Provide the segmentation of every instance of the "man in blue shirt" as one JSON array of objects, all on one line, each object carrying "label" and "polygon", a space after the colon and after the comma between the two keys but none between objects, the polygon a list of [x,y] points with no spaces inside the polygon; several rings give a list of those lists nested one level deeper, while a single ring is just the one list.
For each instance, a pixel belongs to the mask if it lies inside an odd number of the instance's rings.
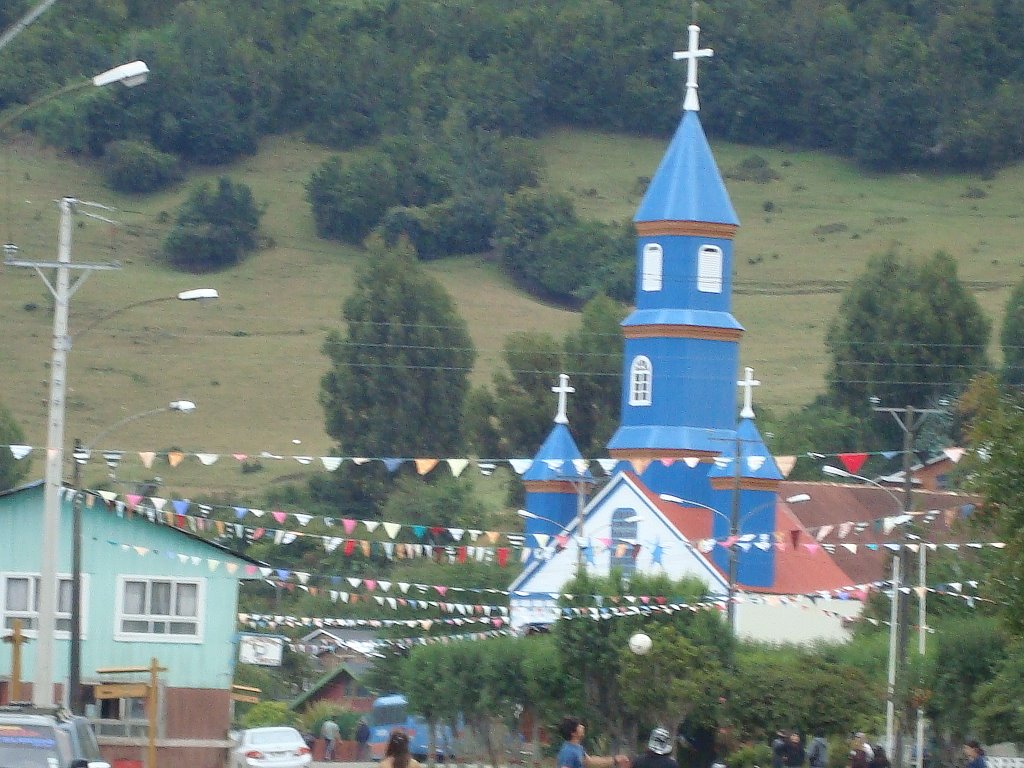
[{"label": "man in blue shirt", "polygon": [[565,741],[557,754],[556,768],[628,768],[630,761],[625,755],[617,755],[613,757],[600,757],[588,755],[582,747],[582,743],[585,733],[585,727],[579,719],[574,717],[564,717],[559,727],[559,733]]}]

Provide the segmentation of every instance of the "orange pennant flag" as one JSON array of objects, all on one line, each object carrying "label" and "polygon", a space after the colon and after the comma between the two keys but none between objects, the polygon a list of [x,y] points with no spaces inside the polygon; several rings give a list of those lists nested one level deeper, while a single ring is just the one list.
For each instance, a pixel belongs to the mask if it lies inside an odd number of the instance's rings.
[{"label": "orange pennant flag", "polygon": [[427,474],[436,467],[439,461],[438,459],[424,458],[418,458],[414,460],[417,473],[422,476]]},{"label": "orange pennant flag", "polygon": [[167,456],[169,465],[173,468],[178,466],[185,458],[185,453],[175,450],[173,451],[169,451]]},{"label": "orange pennant flag", "polygon": [[631,460],[631,463],[637,475],[642,475],[651,463],[650,459],[639,458]]}]

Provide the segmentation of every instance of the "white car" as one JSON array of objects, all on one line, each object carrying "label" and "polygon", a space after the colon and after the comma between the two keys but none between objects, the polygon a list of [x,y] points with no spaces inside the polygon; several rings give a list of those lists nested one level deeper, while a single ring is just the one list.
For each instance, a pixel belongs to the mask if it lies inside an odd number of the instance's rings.
[{"label": "white car", "polygon": [[311,751],[296,728],[280,726],[255,728],[239,731],[232,736],[237,742],[230,752],[230,768],[303,768],[310,765],[312,759]]}]

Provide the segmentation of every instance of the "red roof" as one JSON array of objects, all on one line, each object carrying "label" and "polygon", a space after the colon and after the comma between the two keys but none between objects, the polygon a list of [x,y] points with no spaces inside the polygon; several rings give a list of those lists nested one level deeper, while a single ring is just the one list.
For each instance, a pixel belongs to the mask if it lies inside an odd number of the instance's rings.
[{"label": "red roof", "polygon": [[[782,499],[777,502],[775,530],[787,531],[787,539],[783,547],[775,551],[775,580],[771,587],[739,587],[745,591],[763,593],[802,594],[848,586],[854,583],[848,574],[834,562],[830,554],[818,546]],[[688,506],[663,500],[648,488],[633,473],[627,473],[647,498],[687,540],[692,542],[712,537],[713,513],[705,508]],[[797,549],[793,550],[789,531],[800,530]],[[727,580],[727,576],[708,556],[707,561]]]}]

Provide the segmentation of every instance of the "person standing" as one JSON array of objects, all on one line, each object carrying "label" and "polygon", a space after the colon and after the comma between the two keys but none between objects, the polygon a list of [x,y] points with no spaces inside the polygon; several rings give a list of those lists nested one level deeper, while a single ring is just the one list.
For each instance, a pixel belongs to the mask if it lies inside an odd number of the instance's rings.
[{"label": "person standing", "polygon": [[421,764],[410,755],[409,748],[409,737],[404,731],[394,730],[390,735],[383,758],[380,764],[381,768],[422,768]]},{"label": "person standing", "polygon": [[775,735],[771,743],[772,760],[771,765],[772,768],[783,768],[784,764],[784,760],[787,743],[787,736],[782,730],[778,730]]},{"label": "person standing", "polygon": [[868,763],[869,768],[891,768],[891,764],[882,745],[876,744],[873,748],[873,754]]},{"label": "person standing", "polygon": [[655,727],[650,734],[646,751],[639,757],[632,762],[632,768],[678,768],[678,763],[671,755],[673,748],[673,739],[668,730],[662,727]]},{"label": "person standing", "polygon": [[986,768],[987,764],[984,751],[979,742],[975,740],[971,740],[965,743],[963,750],[964,754],[968,761],[966,768]]},{"label": "person standing", "polygon": [[362,762],[369,760],[369,748],[368,744],[370,737],[370,729],[365,717],[360,717],[355,732],[355,739],[357,743],[357,752],[356,757],[357,761]]},{"label": "person standing", "polygon": [[321,728],[320,735],[325,741],[325,760],[332,761],[335,759],[335,751],[337,742],[340,738],[340,730],[338,725],[332,717],[328,717],[323,723]]},{"label": "person standing", "polygon": [[808,762],[809,768],[827,768],[828,764],[828,746],[827,741],[820,729],[818,729],[808,749]]},{"label": "person standing", "polygon": [[805,761],[805,750],[799,733],[795,730],[790,733],[783,749],[783,759],[784,765],[788,768],[802,768]]},{"label": "person standing", "polygon": [[559,732],[564,741],[558,753],[556,760],[556,768],[629,768],[630,763],[629,758],[624,755],[601,757],[588,755],[583,748],[582,743],[585,733],[585,726],[579,718],[568,716],[563,718],[559,726]]}]

